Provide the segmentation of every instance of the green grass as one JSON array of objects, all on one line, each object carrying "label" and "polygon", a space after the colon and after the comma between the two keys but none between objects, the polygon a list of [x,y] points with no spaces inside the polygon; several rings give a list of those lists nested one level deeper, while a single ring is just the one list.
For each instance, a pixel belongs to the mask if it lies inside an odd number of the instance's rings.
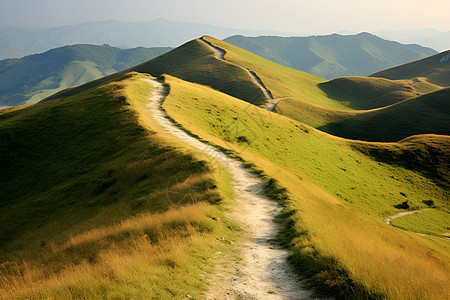
[{"label": "green grass", "polygon": [[394,226],[419,233],[433,235],[442,237],[443,236],[450,236],[450,218],[449,214],[440,210],[434,209],[425,209],[416,212],[412,215],[408,215],[392,220],[391,223]]},{"label": "green grass", "polygon": [[[396,166],[378,162],[354,149],[351,143],[319,132],[310,127],[279,115],[268,112],[203,86],[185,82],[169,76],[166,81],[170,84],[170,93],[163,105],[171,117],[190,131],[204,139],[237,152],[246,160],[253,163],[288,189],[291,196],[286,208],[293,211],[291,218],[295,230],[291,245],[294,260],[298,262],[297,268],[302,269],[302,257],[314,258],[317,253],[338,262],[348,273],[350,278],[375,294],[383,294],[396,299],[425,298],[442,298],[448,291],[449,276],[447,267],[450,261],[448,242],[425,239],[385,225],[383,218],[399,211],[394,206],[404,201],[405,194],[413,206],[420,208],[428,207],[421,200],[430,198],[439,206],[448,208],[448,192],[419,173]],[[325,271],[323,285],[343,284],[328,278]],[[250,142],[242,143],[242,135]]]},{"label": "green grass", "polygon": [[316,76],[297,70],[286,67],[260,57],[252,53],[222,41],[206,36],[204,38],[216,46],[226,50],[225,59],[230,62],[237,65],[254,71],[260,78],[265,85],[271,92],[274,98],[291,97],[307,102],[327,108],[340,109],[349,109],[347,106],[338,101],[329,98],[317,85],[325,80]]},{"label": "green grass", "polygon": [[[227,173],[205,162],[203,156],[185,149],[158,131],[158,127],[146,119],[145,104],[152,88],[141,80],[141,76],[130,74],[116,81],[68,98],[41,103],[16,111],[0,115],[1,163],[0,179],[2,183],[1,197],[0,261],[0,294],[7,299],[26,298],[116,298],[154,297],[165,299],[201,296],[206,287],[206,278],[198,275],[213,272],[214,264],[212,258],[217,251],[227,252],[232,247],[217,236],[223,236],[232,240],[236,238],[239,230],[222,215],[223,206],[232,196]],[[168,198],[167,190],[174,192]]]},{"label": "green grass", "polygon": [[394,80],[399,79],[406,79],[423,78],[429,83],[443,87],[450,86],[450,62],[441,62],[442,58],[450,53],[449,51],[446,51],[420,60],[415,61],[385,70],[379,71],[369,76],[374,77],[381,77]]},{"label": "green grass", "polygon": [[321,84],[319,86],[330,98],[342,101],[347,105],[353,109],[360,110],[365,110],[377,108],[390,105],[419,95],[412,82],[406,81],[395,81],[381,78],[359,77],[352,76],[335,79]]},{"label": "green grass", "polygon": [[197,39],[189,42],[181,46],[166,54],[131,69],[142,73],[148,73],[154,76],[159,76],[163,74],[168,74],[185,80],[210,86],[215,89],[243,100],[259,105],[265,103],[265,98],[260,89],[253,81],[244,69],[229,62],[220,60],[216,58],[214,52],[202,42]]},{"label": "green grass", "polygon": [[339,110],[329,109],[293,98],[282,98],[275,107],[274,112],[278,113],[300,122],[316,128],[347,119],[359,114],[364,113],[364,111],[359,111]]}]

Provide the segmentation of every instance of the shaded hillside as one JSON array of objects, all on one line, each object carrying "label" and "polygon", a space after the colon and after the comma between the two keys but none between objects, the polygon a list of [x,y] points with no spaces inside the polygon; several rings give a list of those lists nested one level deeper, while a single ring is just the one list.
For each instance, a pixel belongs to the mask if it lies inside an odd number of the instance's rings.
[{"label": "shaded hillside", "polygon": [[[220,190],[215,183],[217,178],[208,164],[194,156],[171,146],[168,137],[159,133],[145,117],[151,86],[140,79],[145,77],[132,73],[113,82],[68,98],[36,104],[24,109],[0,115],[0,178],[2,185],[0,192],[0,260],[2,268],[0,276],[0,296],[5,299],[44,299],[165,298],[185,298],[186,291],[200,299],[200,289],[205,289],[205,281],[197,275],[209,269],[211,257],[222,243],[215,237],[227,235],[222,226],[223,217],[216,206],[221,202]],[[166,191],[172,192],[169,198]]]},{"label": "shaded hillside", "polygon": [[227,61],[216,58],[214,52],[204,43],[197,39],[189,42],[161,56],[142,64],[132,68],[133,71],[144,73],[148,73],[154,76],[159,76],[163,74],[167,74],[192,82],[203,84],[230,95],[248,102],[258,105],[264,103],[266,99],[264,95],[245,69]]},{"label": "shaded hillside", "polygon": [[148,48],[122,49],[111,47],[107,45],[100,46],[92,45],[73,45],[50,50],[44,53],[28,56],[18,59],[8,59],[0,61],[0,105],[10,106],[25,103],[32,104],[50,95],[68,87],[82,84],[125,69],[143,62],[169,51],[172,48]]},{"label": "shaded hillside", "polygon": [[361,110],[377,108],[393,104],[404,100],[413,97],[420,95],[420,89],[414,86],[413,82],[405,81],[394,81],[380,78],[358,77],[343,77],[319,84],[319,87],[331,98],[348,103],[349,106],[354,109]]},{"label": "shaded hillside", "polygon": [[375,158],[379,161],[401,166],[410,169],[420,171],[440,184],[448,188],[450,187],[450,164],[449,160],[450,154],[450,137],[442,135],[415,135],[407,138],[396,143],[368,143],[354,142],[353,146],[360,151]]},{"label": "shaded hillside", "polygon": [[297,69],[328,79],[344,76],[366,76],[374,72],[435,54],[435,50],[417,45],[404,45],[397,42],[388,41],[368,33],[361,33],[356,35],[346,36],[336,34],[325,36],[297,37],[254,37],[234,36],[223,40],[227,42],[252,52],[273,61],[289,67]]},{"label": "shaded hillside", "polygon": [[394,80],[401,79],[408,79],[424,77],[429,82],[444,87],[450,86],[450,50],[419,60],[395,67],[372,74],[371,77],[381,77]]},{"label": "shaded hillside", "polygon": [[370,141],[397,141],[412,135],[423,134],[432,134],[450,135],[450,94],[450,88],[446,88],[437,91],[404,101],[382,109],[370,111],[350,118],[323,126],[318,128],[335,135],[346,138]]}]

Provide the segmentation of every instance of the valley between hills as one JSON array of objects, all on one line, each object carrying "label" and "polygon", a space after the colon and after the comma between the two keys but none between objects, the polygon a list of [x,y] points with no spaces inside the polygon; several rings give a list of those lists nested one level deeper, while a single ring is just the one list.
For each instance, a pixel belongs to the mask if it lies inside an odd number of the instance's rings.
[{"label": "valley between hills", "polygon": [[6,299],[189,299],[447,299],[450,294],[450,167],[450,66],[449,51],[436,54],[363,77],[351,76],[329,80],[273,62],[222,40],[203,36],[136,66],[81,85],[63,90],[34,105],[0,109],[1,216],[0,243],[0,297]]}]

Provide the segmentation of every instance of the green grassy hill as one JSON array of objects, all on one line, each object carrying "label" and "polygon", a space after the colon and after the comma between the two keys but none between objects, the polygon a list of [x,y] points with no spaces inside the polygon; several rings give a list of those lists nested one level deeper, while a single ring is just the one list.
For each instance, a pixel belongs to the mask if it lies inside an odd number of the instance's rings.
[{"label": "green grassy hill", "polygon": [[[227,198],[223,183],[217,187],[226,175],[217,176],[216,171],[197,153],[181,149],[144,116],[145,106],[152,88],[141,80],[142,76],[130,74],[112,82],[67,98],[41,103],[0,115],[0,178],[2,185],[0,192],[0,262],[0,294],[2,299],[35,298],[55,299],[106,298],[184,298],[187,293],[198,298],[206,280],[197,275],[212,271],[211,257],[222,244],[215,236],[231,236],[219,209],[220,201]],[[173,192],[168,198],[167,189]]]},{"label": "green grassy hill", "polygon": [[423,81],[393,80],[389,80],[381,78],[357,77],[352,77],[339,78],[320,84],[319,87],[331,98],[342,101],[355,110],[364,110],[378,108],[400,102],[409,98],[415,97],[421,94],[425,91],[429,92],[437,90],[441,88]]},{"label": "green grassy hill", "polygon": [[446,187],[450,187],[450,163],[448,159],[450,156],[450,136],[446,135],[417,135],[406,138],[396,143],[376,143],[354,142],[353,146],[362,152],[375,158],[380,161],[388,163],[402,166],[406,168],[419,171]]},{"label": "green grassy hill", "polygon": [[371,141],[397,141],[416,134],[435,134],[450,135],[450,101],[450,88],[446,88],[414,98],[380,109],[358,114],[347,119],[328,124],[318,128],[335,135],[347,138]]},{"label": "green grassy hill", "polygon": [[[247,161],[277,180],[289,192],[289,200],[284,203],[289,227],[286,240],[292,251],[291,260],[299,271],[312,277],[312,281],[338,298],[347,299],[351,296],[344,291],[355,283],[376,295],[390,299],[434,298],[443,300],[448,292],[449,275],[448,266],[450,260],[448,240],[420,236],[386,225],[383,218],[404,210],[398,206],[407,200],[414,209],[429,209],[428,205],[421,200],[432,200],[435,206],[432,210],[435,219],[421,218],[420,223],[405,225],[405,229],[415,231],[419,227],[442,237],[445,227],[436,227],[434,220],[444,225],[449,213],[448,191],[416,168],[412,170],[401,164],[376,160],[372,155],[355,148],[354,142],[330,136],[289,118],[260,109],[206,87],[168,77],[166,81],[170,86],[170,93],[163,106],[170,116],[190,131],[204,139],[236,152]],[[442,153],[441,168],[445,168],[449,153]],[[414,153],[405,148],[402,155],[408,156]],[[366,144],[373,149],[375,144]],[[431,152],[427,159],[433,159]],[[243,142],[242,135],[247,142]]]},{"label": "green grassy hill", "polygon": [[8,59],[0,61],[0,105],[11,106],[27,103],[32,104],[59,91],[72,86],[77,86],[102,77],[117,72],[153,58],[170,50],[172,48],[148,48],[122,49],[111,47],[107,45],[100,46],[92,45],[73,45],[50,50],[44,53],[27,56],[19,59]]},{"label": "green grassy hill", "polygon": [[425,78],[430,83],[444,87],[450,86],[450,50],[419,60],[395,67],[372,74],[371,77],[381,77],[394,80],[401,79]]},{"label": "green grassy hill", "polygon": [[[233,204],[228,172],[203,161],[205,156],[162,132],[145,113],[147,100],[153,87],[142,80],[148,74],[124,73],[134,71],[163,77],[169,89],[163,107],[173,120],[193,134],[238,156],[271,183],[284,210],[279,218],[286,228],[278,240],[291,250],[290,260],[296,271],[325,293],[339,299],[445,299],[450,292],[450,245],[447,239],[449,212],[448,136],[424,135],[410,137],[396,143],[377,143],[349,140],[325,133],[308,125],[355,124],[344,128],[353,134],[373,134],[375,140],[395,141],[424,130],[449,130],[449,87],[412,98],[406,96],[424,93],[435,87],[425,82],[354,78],[338,80],[328,86],[342,84],[356,87],[338,90],[350,98],[333,99],[322,90],[325,80],[310,74],[279,65],[225,42],[205,36],[206,41],[226,51],[225,60],[217,59],[209,47],[197,39],[159,57],[125,71],[58,93],[31,107],[0,113],[1,162],[0,179],[6,183],[0,194],[3,226],[0,232],[2,268],[1,292],[11,298],[140,298],[143,294],[163,298],[201,298],[207,283],[201,274],[214,272],[211,257],[219,251],[229,251],[242,232],[221,213]],[[274,97],[281,100],[274,113],[248,103],[259,88],[245,70],[254,71]],[[193,193],[192,200],[177,209],[167,197],[168,186],[178,192],[182,200],[186,192]],[[413,210],[417,213],[391,223],[394,227],[385,223],[386,217]],[[370,110],[354,110],[351,106],[359,108],[385,104],[394,104]],[[184,180],[182,184],[171,184],[181,170]],[[373,96],[365,104],[364,91],[383,95]]]},{"label": "green grassy hill", "polygon": [[295,37],[278,37],[272,36],[254,37],[234,36],[223,40],[229,43],[247,50],[285,66],[297,69],[328,79],[344,76],[367,76],[374,72],[435,54],[435,50],[417,45],[406,45],[391,41],[388,41],[368,33],[361,33],[356,35],[345,36],[336,34],[325,36]]}]

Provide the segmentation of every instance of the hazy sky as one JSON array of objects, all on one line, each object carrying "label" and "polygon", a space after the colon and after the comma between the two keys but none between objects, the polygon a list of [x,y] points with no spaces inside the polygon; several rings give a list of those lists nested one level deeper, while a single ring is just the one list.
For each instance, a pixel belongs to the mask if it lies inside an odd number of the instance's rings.
[{"label": "hazy sky", "polygon": [[450,0],[287,0],[156,0],[4,0],[0,0],[0,26],[8,25],[25,27],[32,26],[50,27],[101,20],[146,21],[162,17],[170,20],[203,23],[226,27],[245,29],[267,29],[298,33],[329,33],[342,30],[361,31],[374,31],[382,29],[409,29],[432,28],[443,31],[450,30]]}]

